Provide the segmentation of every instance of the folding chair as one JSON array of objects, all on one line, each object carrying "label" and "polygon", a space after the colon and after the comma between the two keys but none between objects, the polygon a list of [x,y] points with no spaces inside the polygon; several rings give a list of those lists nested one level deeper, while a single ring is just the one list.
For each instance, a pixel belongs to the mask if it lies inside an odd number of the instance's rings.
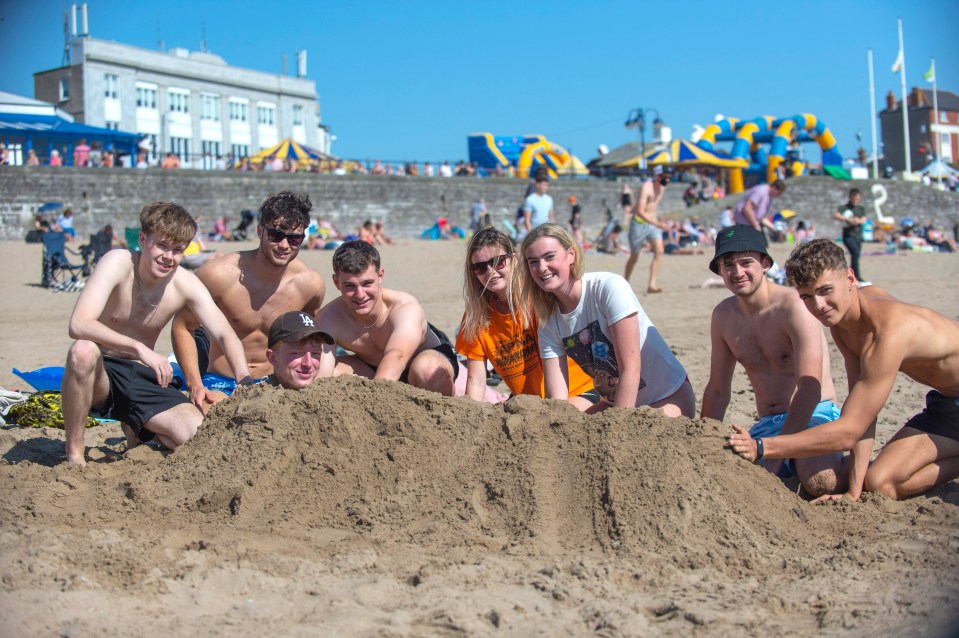
[{"label": "folding chair", "polygon": [[78,291],[84,287],[85,283],[79,276],[88,276],[90,272],[88,263],[74,264],[67,259],[67,252],[81,257],[83,254],[66,247],[66,233],[49,231],[43,234],[43,243],[42,278],[41,285],[46,288],[50,288],[56,291]]},{"label": "folding chair", "polygon": [[91,235],[89,243],[80,247],[81,254],[84,258],[84,262],[90,265],[91,269],[96,266],[101,257],[107,252],[112,249],[113,238],[101,230]]},{"label": "folding chair", "polygon": [[134,228],[126,227],[124,237],[130,251],[135,252],[140,252],[141,250],[139,239],[141,229],[137,227]]}]

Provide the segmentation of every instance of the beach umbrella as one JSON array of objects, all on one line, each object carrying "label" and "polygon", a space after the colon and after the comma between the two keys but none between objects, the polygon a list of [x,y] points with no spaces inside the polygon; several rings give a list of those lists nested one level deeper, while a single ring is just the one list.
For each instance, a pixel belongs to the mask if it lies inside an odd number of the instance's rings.
[{"label": "beach umbrella", "polygon": [[704,149],[689,140],[679,139],[673,141],[665,148],[659,150],[647,159],[647,165],[662,165],[685,166],[703,165],[724,168],[748,168],[748,161],[743,158],[736,158],[718,151]]},{"label": "beach umbrella", "polygon": [[328,160],[332,157],[322,153],[297,142],[291,138],[286,138],[275,145],[265,149],[250,158],[250,162],[256,164],[261,163],[274,156],[284,161],[288,159],[304,167],[309,165],[313,160]]},{"label": "beach umbrella", "polygon": [[556,171],[559,176],[566,176],[570,177],[581,176],[585,176],[589,175],[589,170],[579,158],[574,155],[570,155],[568,159],[563,164],[558,167]]},{"label": "beach umbrella", "polygon": [[640,160],[644,157],[648,159],[662,150],[658,148],[652,148],[643,153],[639,153],[623,161],[613,164],[613,168],[637,168],[640,164]]},{"label": "beach umbrella", "polygon": [[782,209],[773,216],[772,220],[775,222],[781,222],[796,216],[796,214],[794,211],[786,209]]},{"label": "beach umbrella", "polygon": [[43,204],[38,208],[38,212],[42,213],[62,209],[64,205],[60,202],[48,202]]},{"label": "beach umbrella", "polygon": [[919,171],[919,173],[928,173],[933,178],[946,177],[950,175],[959,175],[959,171],[958,171],[947,164],[940,159],[936,159],[928,165]]}]

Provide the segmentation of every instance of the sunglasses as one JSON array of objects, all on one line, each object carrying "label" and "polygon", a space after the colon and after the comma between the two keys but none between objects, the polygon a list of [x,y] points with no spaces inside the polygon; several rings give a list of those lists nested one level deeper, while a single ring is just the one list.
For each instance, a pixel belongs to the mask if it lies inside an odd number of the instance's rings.
[{"label": "sunglasses", "polygon": [[286,239],[290,247],[297,247],[303,242],[306,236],[304,233],[289,234],[277,229],[263,226],[263,228],[266,232],[268,239],[271,243],[279,243]]},{"label": "sunglasses", "polygon": [[510,253],[504,253],[488,260],[474,263],[471,264],[471,268],[474,274],[478,276],[485,274],[490,267],[498,271],[504,269],[509,258],[514,254]]}]

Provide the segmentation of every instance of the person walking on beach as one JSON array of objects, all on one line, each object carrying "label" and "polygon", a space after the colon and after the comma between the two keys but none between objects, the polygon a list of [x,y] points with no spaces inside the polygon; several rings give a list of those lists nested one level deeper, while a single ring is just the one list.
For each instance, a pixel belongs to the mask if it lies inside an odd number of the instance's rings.
[{"label": "person walking on beach", "polygon": [[453,396],[454,383],[459,367],[452,346],[442,340],[428,323],[423,308],[411,294],[382,287],[384,272],[378,250],[366,241],[354,240],[340,245],[333,254],[333,283],[342,296],[325,305],[316,316],[316,325],[334,338],[336,344],[353,353],[336,357],[335,369],[324,364],[321,377],[353,374],[369,378],[399,381],[448,396]]},{"label": "person walking on beach", "polygon": [[549,184],[549,178],[543,173],[537,173],[534,184],[534,192],[527,195],[523,208],[523,228],[526,233],[539,225],[553,221],[553,198],[548,194]]},{"label": "person walking on beach", "polygon": [[780,197],[786,191],[786,184],[778,179],[769,184],[759,184],[747,190],[742,198],[734,208],[733,215],[734,224],[746,224],[765,234],[764,228],[775,230],[769,214],[772,199]]},{"label": "person walking on beach", "polygon": [[644,243],[649,242],[654,253],[650,267],[647,293],[660,293],[664,290],[656,283],[664,252],[663,231],[669,229],[669,225],[657,219],[657,209],[664,196],[665,190],[669,183],[671,177],[660,164],[653,168],[653,178],[642,183],[636,204],[626,214],[623,225],[628,225],[629,231],[630,254],[625,265],[624,276],[628,283],[642,250]]},{"label": "person walking on beach", "polygon": [[695,396],[685,371],[646,314],[626,280],[612,273],[584,273],[583,252],[566,230],[557,224],[544,224],[532,230],[523,242],[522,252],[527,268],[523,269],[523,300],[525,307],[532,308],[538,322],[538,336],[547,398],[568,400],[570,384],[567,356],[576,362],[590,377],[603,400],[588,411],[593,412],[610,407],[635,407],[646,405],[660,409],[668,416],[694,416]]},{"label": "person walking on beach", "polygon": [[[198,269],[196,275],[215,300],[218,307],[231,321],[232,329],[241,340],[249,368],[255,379],[263,379],[274,370],[265,354],[270,328],[275,318],[289,311],[302,311],[312,316],[322,305],[325,294],[325,285],[321,274],[308,266],[298,257],[313,206],[307,194],[283,191],[267,198],[261,206],[257,234],[260,243],[256,248],[211,259]],[[207,327],[187,308],[175,317],[171,334],[175,354],[190,391],[190,400],[205,414],[212,404],[226,398],[236,386],[236,379],[230,376],[231,367],[223,350],[209,339]],[[204,386],[204,377],[208,386],[215,386],[215,391]]]},{"label": "person walking on beach", "polygon": [[[529,312],[524,312],[520,298],[520,265],[513,243],[504,233],[490,227],[481,230],[472,237],[467,248],[464,290],[465,312],[456,341],[455,350],[467,358],[466,395],[477,401],[483,401],[485,396],[487,360],[513,394],[528,394],[544,397],[543,372],[539,354],[535,320]],[[567,361],[570,377],[569,402],[584,412],[598,402],[600,397],[593,389],[592,381],[575,362]]]},{"label": "person walking on beach", "polygon": [[850,255],[849,263],[856,277],[862,285],[871,283],[863,280],[860,268],[860,257],[863,238],[863,225],[867,220],[864,208],[861,204],[861,193],[859,189],[854,188],[849,191],[848,202],[836,210],[833,217],[842,224],[842,240]]},{"label": "person walking on beach", "polygon": [[[730,449],[747,460],[805,458],[849,450],[849,477],[846,493],[823,497],[819,500],[859,499],[863,491],[877,491],[892,499],[906,499],[959,477],[959,322],[927,308],[902,302],[875,286],[859,288],[854,272],[847,266],[843,249],[829,239],[817,239],[796,248],[786,263],[787,278],[798,292],[808,311],[828,328],[844,359],[850,389],[839,420],[789,435],[753,438],[745,429],[738,426],[729,438]],[[910,419],[885,445],[870,466],[877,417],[891,394],[898,371],[929,387],[924,410]]]},{"label": "person walking on beach", "polygon": [[120,420],[130,448],[152,438],[171,450],[193,438],[203,418],[202,413],[173,385],[173,370],[167,358],[154,350],[161,331],[176,313],[186,308],[199,317],[227,358],[232,374],[243,383],[251,383],[242,344],[202,283],[189,271],[179,267],[184,251],[197,230],[195,221],[180,205],[160,202],[146,205],[140,213],[141,231],[139,239],[142,252],[110,251],[102,257],[80,295],[69,321],[69,335],[74,341],[68,352],[62,387],[67,463],[85,465],[84,427],[87,415]]},{"label": "person walking on beach", "polygon": [[[702,400],[701,417],[723,421],[730,399],[733,374],[737,363],[742,365],[753,388],[759,421],[748,430],[753,438],[795,433],[839,418],[827,347],[821,324],[806,310],[796,291],[768,280],[765,275],[773,262],[766,249],[763,236],[750,225],[734,225],[720,232],[716,241],[715,255],[709,264],[710,271],[722,277],[723,283],[733,295],[718,304],[712,312],[710,376]],[[765,459],[762,463],[767,470],[783,478],[795,475],[810,494],[819,496],[845,488],[841,453],[792,460]]]}]

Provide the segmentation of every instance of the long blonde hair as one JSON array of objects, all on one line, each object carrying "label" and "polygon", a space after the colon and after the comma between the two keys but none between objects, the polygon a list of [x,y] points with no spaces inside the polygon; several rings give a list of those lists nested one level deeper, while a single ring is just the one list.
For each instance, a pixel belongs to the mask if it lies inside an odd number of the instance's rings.
[{"label": "long blonde hair", "polygon": [[[475,233],[468,244],[466,254],[463,291],[465,306],[464,318],[461,331],[465,339],[472,341],[478,338],[481,331],[489,326],[493,307],[497,300],[495,295],[479,282],[478,277],[473,273],[471,258],[476,251],[488,246],[497,246],[510,256],[510,273],[507,283],[507,303],[511,314],[516,317],[516,310],[519,306],[518,264],[516,258],[516,250],[512,241],[508,236],[492,227],[487,227]],[[528,313],[521,313],[525,319]]]},{"label": "long blonde hair", "polygon": [[531,308],[535,313],[535,317],[540,325],[545,324],[549,318],[558,308],[558,300],[554,295],[542,290],[533,280],[526,262],[526,250],[537,240],[544,237],[551,237],[556,239],[565,251],[574,250],[574,260],[570,267],[570,276],[575,279],[580,279],[584,272],[584,256],[579,246],[567,230],[558,224],[547,223],[536,227],[528,233],[522,244],[521,255],[523,262],[521,281],[521,292],[522,306],[527,312]]}]

